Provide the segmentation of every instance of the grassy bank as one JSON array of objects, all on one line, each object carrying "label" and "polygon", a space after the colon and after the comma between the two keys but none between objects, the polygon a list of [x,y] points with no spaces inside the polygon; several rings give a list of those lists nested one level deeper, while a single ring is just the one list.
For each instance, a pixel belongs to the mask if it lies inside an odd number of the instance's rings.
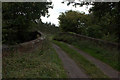
[{"label": "grassy bank", "polygon": [[29,53],[18,53],[20,52],[7,56],[8,57],[3,57],[3,73],[2,71],[3,78],[65,78],[67,77],[66,72],[65,72],[60,59],[59,58],[57,54],[49,42],[45,40],[43,43],[43,45],[42,49],[38,48],[33,52]]},{"label": "grassy bank", "polygon": [[113,49],[114,50],[109,50],[102,48],[98,46],[92,45],[87,41],[81,41],[78,43],[73,43],[73,44],[75,47],[80,49],[94,57],[106,63],[115,69],[119,71],[120,71],[120,69],[118,61],[118,55],[119,55],[117,50]]},{"label": "grassy bank", "polygon": [[79,38],[74,36],[68,35],[64,34],[66,35],[63,35],[59,36],[61,35],[56,35],[54,38],[54,39],[59,41],[63,41],[75,46],[75,47],[80,49],[94,57],[104,62],[112,67],[117,70],[120,71],[120,68],[119,65],[120,67],[118,59],[119,54],[117,53],[119,53],[117,49],[110,49],[106,47],[102,46],[100,46],[90,41],[84,40],[84,41],[79,39]]},{"label": "grassy bank", "polygon": [[86,59],[82,56],[76,51],[73,49],[72,49],[66,45],[66,44],[62,42],[54,41],[54,43],[61,47],[73,60],[77,63],[79,67],[83,68],[85,70],[85,74],[86,72],[88,74],[90,78],[107,78],[106,74],[105,76],[104,73],[99,70],[95,65],[91,63]]}]

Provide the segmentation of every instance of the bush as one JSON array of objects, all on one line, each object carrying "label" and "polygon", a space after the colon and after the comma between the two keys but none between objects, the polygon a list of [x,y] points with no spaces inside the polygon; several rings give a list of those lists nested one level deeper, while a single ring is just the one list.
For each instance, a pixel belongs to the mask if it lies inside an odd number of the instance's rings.
[{"label": "bush", "polygon": [[119,65],[118,62],[118,57],[119,53],[117,48],[112,48],[112,49],[109,47],[105,47],[105,45],[100,45],[92,41],[90,41],[86,39],[87,40],[82,40],[79,38],[75,36],[71,35],[70,36],[70,32],[69,34],[64,34],[60,35],[60,34],[55,36],[54,39],[59,41],[63,41],[72,45],[73,45],[78,48],[89,54],[94,57],[97,58],[106,63],[115,69],[120,71]]},{"label": "bush", "polygon": [[58,34],[56,35],[55,35],[53,39],[55,40],[62,41],[69,43],[75,42],[78,41],[78,38],[74,36],[65,34]]},{"label": "bush", "polygon": [[87,30],[87,34],[89,37],[100,38],[102,37],[102,34],[101,27],[97,25],[91,25],[93,26],[89,26]]},{"label": "bush", "polygon": [[118,42],[118,36],[114,35],[116,34],[111,34],[107,33],[109,34],[103,36],[102,39],[108,41],[114,42]]}]

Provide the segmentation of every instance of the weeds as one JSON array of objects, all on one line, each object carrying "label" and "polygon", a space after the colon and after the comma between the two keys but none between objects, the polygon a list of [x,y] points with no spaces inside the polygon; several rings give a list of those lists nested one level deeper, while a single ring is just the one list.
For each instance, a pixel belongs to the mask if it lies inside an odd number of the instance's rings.
[{"label": "weeds", "polygon": [[62,41],[70,44],[75,46],[75,47],[80,49],[94,57],[97,58],[102,61],[106,63],[115,69],[119,71],[120,71],[119,63],[118,58],[119,54],[118,49],[110,49],[104,46],[100,46],[93,42],[86,40],[82,41],[84,40],[81,40],[78,38],[74,36],[65,34],[66,35],[59,35],[59,34],[55,36],[54,39],[55,40]]},{"label": "weeds", "polygon": [[43,45],[42,49],[38,47],[34,52],[28,53],[16,53],[12,54],[12,56],[11,57],[7,56],[6,58],[4,55],[3,60],[3,70],[2,75],[3,73],[3,78],[65,78],[67,77],[62,65],[61,61],[49,42],[50,41],[45,40],[43,43]]}]

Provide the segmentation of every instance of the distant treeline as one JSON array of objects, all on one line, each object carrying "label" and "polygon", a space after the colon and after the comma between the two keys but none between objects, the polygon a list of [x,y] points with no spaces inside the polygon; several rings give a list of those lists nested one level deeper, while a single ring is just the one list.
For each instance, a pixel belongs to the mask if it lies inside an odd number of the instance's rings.
[{"label": "distant treeline", "polygon": [[51,22],[47,23],[49,22],[44,23],[41,21],[39,21],[38,26],[39,30],[45,34],[56,34],[60,32],[59,27],[54,24],[50,23]]},{"label": "distant treeline", "polygon": [[[85,5],[86,4],[90,4],[94,6],[89,10],[90,14],[81,13],[77,11],[72,11],[72,10],[64,12],[66,13],[61,13],[61,14],[58,19],[60,20],[60,29],[64,32],[74,32],[78,34],[85,35],[91,37],[105,40],[114,42],[118,42],[119,41],[120,27],[119,29],[120,23],[120,19],[119,21],[120,13],[120,2],[115,2],[117,3],[111,2],[107,3],[103,2],[97,3],[99,2],[94,3],[88,3],[78,4],[77,3],[73,5],[79,6],[79,5],[83,6],[83,4]],[[68,3],[68,5],[71,4],[73,3]]]}]

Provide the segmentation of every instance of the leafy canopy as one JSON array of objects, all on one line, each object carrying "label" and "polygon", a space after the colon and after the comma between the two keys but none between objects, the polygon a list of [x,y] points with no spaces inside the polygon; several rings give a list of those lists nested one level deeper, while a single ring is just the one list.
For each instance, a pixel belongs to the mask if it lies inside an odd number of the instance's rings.
[{"label": "leafy canopy", "polygon": [[3,22],[3,42],[5,43],[18,42],[18,43],[22,41],[23,42],[27,40],[28,38],[28,34],[32,26],[30,25],[33,23],[35,23],[35,19],[42,19],[39,17],[43,16],[48,15],[48,9],[53,7],[50,5],[53,3],[49,2],[16,2],[12,3],[14,2],[7,3],[9,2],[5,2],[5,4],[4,2],[2,6]]},{"label": "leafy canopy", "polygon": [[83,14],[85,13],[80,13],[75,11],[69,10],[71,11],[68,11],[64,13],[61,14],[58,19],[59,19],[60,26],[61,30],[66,31],[74,32],[78,33],[82,33],[83,30],[81,29],[85,29],[87,27],[88,23],[88,17],[89,19],[88,15]]}]

